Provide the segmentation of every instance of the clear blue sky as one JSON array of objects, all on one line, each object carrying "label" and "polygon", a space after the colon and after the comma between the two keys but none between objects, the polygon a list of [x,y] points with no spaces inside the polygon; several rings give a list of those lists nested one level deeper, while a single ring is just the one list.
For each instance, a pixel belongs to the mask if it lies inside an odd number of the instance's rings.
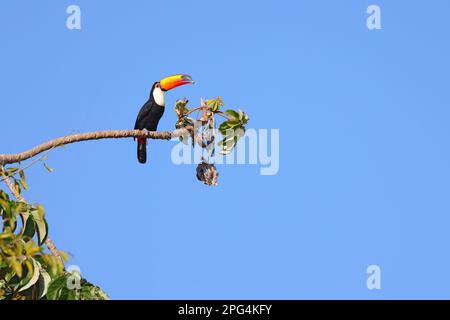
[{"label": "clear blue sky", "polygon": [[[449,88],[450,56],[448,15],[450,7],[449,1],[282,1],[45,1],[3,2],[0,12],[0,69],[1,153],[21,151],[52,138],[80,131],[130,128],[154,81],[174,73],[189,73],[197,82],[195,86],[181,87],[167,94],[168,109],[160,124],[160,130],[172,130],[176,118],[171,108],[176,98],[222,97],[228,106],[242,108],[251,116],[251,128],[280,128],[280,172],[274,176],[260,176],[258,165],[220,166],[220,186],[209,189],[195,180],[195,165],[174,166],[169,158],[174,142],[150,142],[149,165],[138,165],[133,140],[89,142],[58,149],[49,155],[48,164],[56,170],[50,174],[40,165],[27,171],[30,188],[25,197],[45,205],[51,236],[60,249],[68,250],[86,278],[102,287],[113,299],[175,298],[179,299],[252,298],[290,299],[313,298],[450,298],[450,232],[450,92]],[[382,30],[370,31],[366,28],[366,8],[376,2],[382,9]],[[382,290],[373,291],[366,289],[366,268],[373,263],[382,269]],[[82,30],[66,29],[66,7],[74,3],[82,8]]]}]

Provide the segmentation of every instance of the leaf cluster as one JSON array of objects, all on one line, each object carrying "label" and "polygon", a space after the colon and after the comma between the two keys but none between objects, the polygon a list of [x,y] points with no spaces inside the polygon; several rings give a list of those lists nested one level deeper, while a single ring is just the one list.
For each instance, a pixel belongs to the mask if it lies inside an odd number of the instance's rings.
[{"label": "leaf cluster", "polygon": [[[222,147],[220,154],[229,154],[233,149],[239,139],[245,135],[245,126],[248,122],[249,118],[247,114],[241,110],[228,109],[224,112],[221,110],[226,106],[220,96],[214,99],[202,100],[202,106],[190,109],[187,106],[188,100],[184,99],[176,101],[175,110],[178,119],[175,125],[177,129],[185,127],[189,125],[194,127],[196,137],[196,141],[201,148],[207,149],[209,155],[213,156],[216,138],[216,115],[226,119],[219,126],[218,131],[222,134],[223,138],[217,145]],[[197,116],[195,120],[188,116],[197,110]]]},{"label": "leaf cluster", "polygon": [[[45,296],[52,277],[57,275],[63,272],[63,265],[60,259],[51,255],[44,253],[42,245],[46,240],[48,233],[48,226],[45,219],[44,210],[41,205],[33,206],[26,203],[13,201],[9,197],[3,190],[0,190],[0,213],[2,230],[0,234],[0,299],[40,299]],[[67,257],[67,253],[61,252],[62,256]]]},{"label": "leaf cluster", "polygon": [[[79,282],[80,286],[73,288],[67,285],[73,278],[75,274],[64,270],[63,260],[68,261],[68,255],[63,251],[59,252],[62,260],[58,257],[45,253],[43,245],[48,237],[48,226],[45,216],[44,208],[40,205],[32,205],[11,199],[7,193],[0,189],[0,300],[52,299],[58,300],[63,299],[105,299],[109,298],[101,290],[80,277]],[[28,189],[23,170],[20,170],[19,177],[13,179],[16,190],[20,193],[22,188]],[[3,173],[12,178],[19,170],[4,169]]]},{"label": "leaf cluster", "polygon": [[227,121],[222,122],[220,126],[219,125],[219,130],[223,137],[223,139],[219,142],[219,146],[222,146],[220,153],[225,155],[230,153],[236,145],[239,139],[245,135],[245,125],[248,123],[249,119],[248,115],[244,112],[240,110],[234,111],[236,110],[229,109],[224,112],[229,116]]},{"label": "leaf cluster", "polygon": [[177,130],[178,129],[183,128],[187,126],[194,126],[194,119],[188,116],[190,112],[191,111],[187,108],[188,100],[184,98],[185,99],[177,100],[176,102],[174,110],[178,118],[178,119],[175,126]]},{"label": "leaf cluster", "polygon": [[49,286],[46,298],[49,300],[109,300],[109,297],[98,287],[89,282],[85,279],[81,277],[80,273],[77,271],[68,271],[55,278]]}]

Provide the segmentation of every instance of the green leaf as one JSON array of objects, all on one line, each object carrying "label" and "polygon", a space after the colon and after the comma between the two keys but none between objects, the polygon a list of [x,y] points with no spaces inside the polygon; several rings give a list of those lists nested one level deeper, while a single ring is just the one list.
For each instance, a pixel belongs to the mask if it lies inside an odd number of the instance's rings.
[{"label": "green leaf", "polygon": [[82,300],[93,300],[93,295],[92,297],[91,291],[89,286],[82,286],[81,293]]},{"label": "green leaf", "polygon": [[10,232],[3,232],[1,233],[0,234],[0,239],[9,239],[7,238],[13,239],[14,237],[14,233]]},{"label": "green leaf", "polygon": [[241,124],[241,121],[240,120],[235,118],[235,119],[227,121],[228,125],[228,126],[232,128]]},{"label": "green leaf", "polygon": [[20,214],[22,221],[23,228],[22,235],[24,238],[27,237],[31,239],[35,234],[36,230],[35,225],[35,223],[32,216],[31,216],[30,212],[28,212]]},{"label": "green leaf", "polygon": [[31,276],[29,280],[25,285],[20,288],[19,292],[21,292],[30,288],[35,284],[36,284],[39,279],[40,271],[39,264],[35,260],[31,258],[32,264],[32,271]]},{"label": "green leaf", "polygon": [[15,277],[15,276],[14,272],[9,272],[4,276],[4,280],[9,283],[10,283],[13,277]]},{"label": "green leaf", "polygon": [[231,109],[227,109],[229,110],[224,111],[228,114],[232,116],[237,119],[239,119],[239,113]]},{"label": "green leaf", "polygon": [[67,279],[65,274],[56,278],[52,281],[48,287],[47,294],[47,299],[52,300],[59,300],[62,292],[65,287],[66,287]]},{"label": "green leaf", "polygon": [[3,210],[8,210],[9,212],[10,208],[10,204],[9,201],[8,201],[4,199],[0,199],[0,208],[5,209]]},{"label": "green leaf", "polygon": [[248,115],[244,112],[241,111],[243,115],[242,116],[242,117],[241,121],[243,125],[247,124],[249,120],[249,119]]},{"label": "green leaf", "polygon": [[6,171],[8,174],[9,175],[10,175],[18,171],[18,167],[9,167],[11,168],[7,168]]},{"label": "green leaf", "polygon": [[58,300],[68,300],[69,296],[69,291],[72,291],[69,289],[65,286],[64,286],[60,288],[59,295],[57,299]]},{"label": "green leaf", "polygon": [[67,289],[68,293],[67,298],[67,300],[79,300],[79,295],[77,290],[71,289]]},{"label": "green leaf", "polygon": [[38,206],[38,209],[35,209],[31,210],[31,212],[35,225],[38,236],[38,244],[41,245],[45,242],[48,236],[48,225],[44,217],[44,215],[42,207]]},{"label": "green leaf", "polygon": [[21,278],[23,273],[23,269],[21,264],[18,260],[14,258],[11,262],[11,267],[12,269],[18,277],[19,278]]},{"label": "green leaf", "polygon": [[17,193],[20,194],[21,194],[21,187],[18,181],[16,179],[14,185]]},{"label": "green leaf", "polygon": [[229,121],[224,121],[226,122],[221,123],[219,127],[219,131],[223,134],[229,129],[231,128],[228,122]]},{"label": "green leaf", "polygon": [[82,300],[109,300],[109,297],[98,287],[88,282],[86,282],[82,285],[81,289],[81,293],[83,296]]},{"label": "green leaf", "polygon": [[28,187],[26,182],[25,175],[23,170],[22,169],[19,173],[20,177],[20,182],[22,186],[25,190],[28,190]]},{"label": "green leaf", "polygon": [[222,101],[220,96],[215,100],[214,100],[212,108],[213,113],[214,112],[220,109],[220,107],[224,105],[224,103]]},{"label": "green leaf", "polygon": [[41,223],[37,224],[38,228],[37,227],[38,239],[38,243],[39,245],[43,245],[47,239],[48,237],[48,225],[46,220],[45,220]]},{"label": "green leaf", "polygon": [[39,263],[40,267],[39,286],[39,298],[40,298],[44,297],[47,293],[51,279],[50,275],[49,275],[45,269],[44,270],[40,264]]},{"label": "green leaf", "polygon": [[54,171],[54,169],[50,168],[44,161],[43,164],[47,171],[52,172]]},{"label": "green leaf", "polygon": [[44,219],[45,215],[45,213],[44,209],[42,205],[38,204],[37,206],[38,214],[39,219]]}]

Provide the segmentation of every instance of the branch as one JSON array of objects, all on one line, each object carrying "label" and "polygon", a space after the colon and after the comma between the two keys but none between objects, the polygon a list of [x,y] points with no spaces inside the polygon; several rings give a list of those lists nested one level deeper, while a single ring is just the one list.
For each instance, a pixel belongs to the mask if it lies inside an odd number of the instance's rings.
[{"label": "branch", "polygon": [[0,154],[0,165],[5,165],[20,162],[31,158],[41,153],[54,148],[68,144],[78,142],[90,140],[94,140],[114,138],[114,139],[121,138],[144,138],[164,140],[169,140],[173,138],[182,136],[192,133],[193,128],[189,126],[188,127],[176,130],[172,132],[153,132],[142,130],[114,130],[90,132],[70,135],[58,138],[44,143],[24,152],[16,154]]},{"label": "branch", "polygon": [[[151,132],[143,130],[117,130],[101,131],[69,135],[52,140],[44,143],[24,152],[16,154],[0,154],[0,170],[3,176],[3,180],[6,184],[17,201],[27,203],[26,199],[18,192],[10,178],[5,173],[3,166],[7,164],[17,163],[31,158],[43,152],[51,150],[57,147],[72,143],[90,140],[95,140],[113,138],[128,138],[132,137],[137,138],[144,138],[165,140],[169,140],[173,138],[193,133],[193,128],[189,126],[188,127],[176,130],[172,132]],[[47,238],[45,244],[53,255],[59,258],[63,261],[56,247],[50,238]]]}]

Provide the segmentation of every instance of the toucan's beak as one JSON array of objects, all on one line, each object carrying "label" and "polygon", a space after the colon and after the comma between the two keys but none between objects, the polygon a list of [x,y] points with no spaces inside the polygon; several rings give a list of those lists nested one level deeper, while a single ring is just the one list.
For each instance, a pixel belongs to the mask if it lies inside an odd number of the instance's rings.
[{"label": "toucan's beak", "polygon": [[187,84],[193,84],[194,82],[191,76],[184,74],[179,74],[171,76],[165,78],[161,80],[160,81],[161,88],[166,91],[170,90],[179,86]]}]

